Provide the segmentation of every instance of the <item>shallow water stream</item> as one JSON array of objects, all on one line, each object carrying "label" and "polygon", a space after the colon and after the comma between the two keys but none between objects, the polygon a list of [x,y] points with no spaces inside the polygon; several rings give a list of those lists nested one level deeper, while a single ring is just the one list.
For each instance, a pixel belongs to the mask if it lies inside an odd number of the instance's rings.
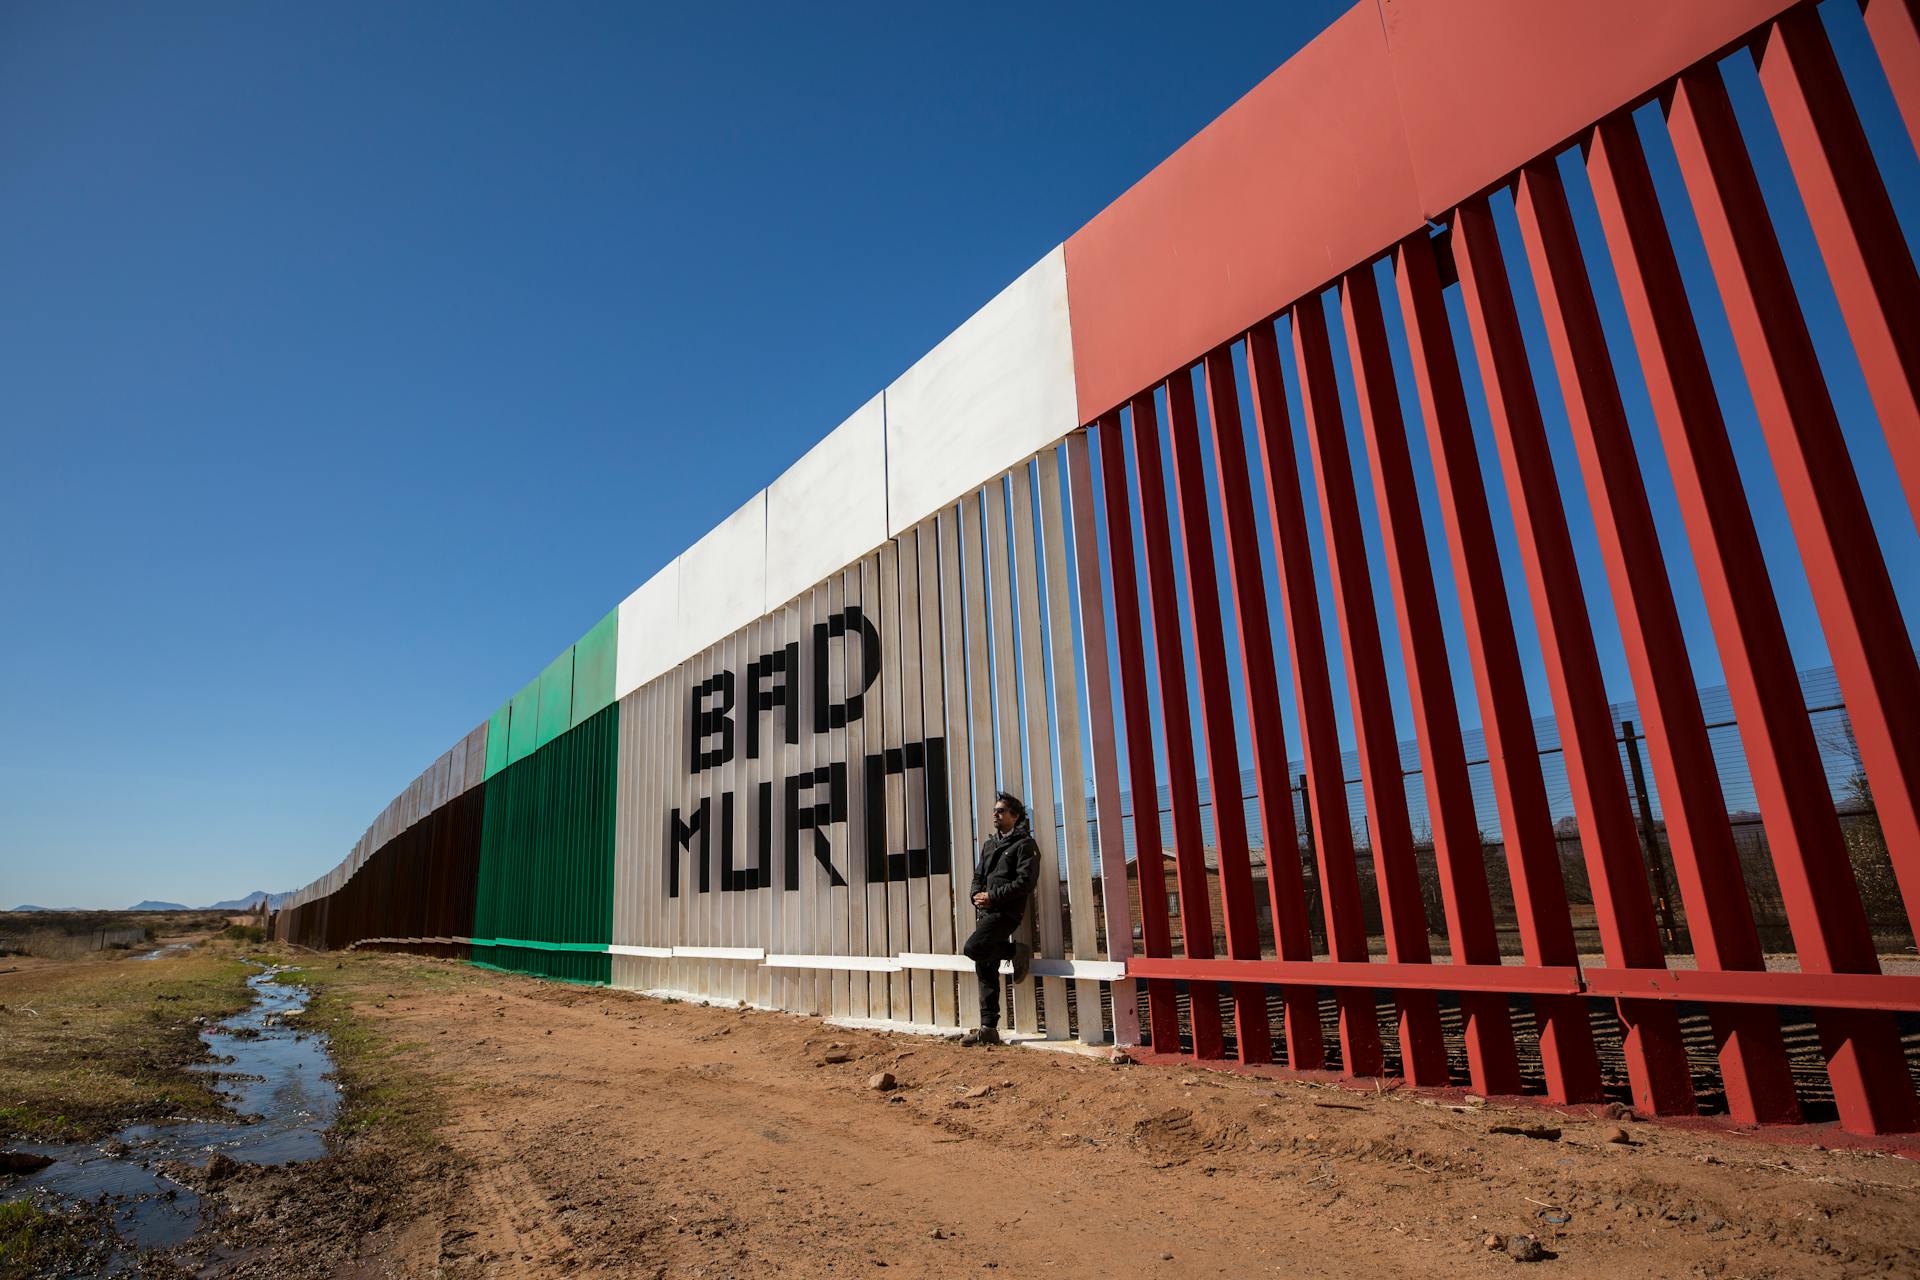
[{"label": "shallow water stream", "polygon": [[246,1164],[279,1165],[317,1158],[325,1151],[324,1135],[338,1110],[339,1088],[330,1077],[333,1065],[326,1036],[285,1026],[284,1018],[305,1009],[306,991],[275,980],[283,970],[274,966],[248,980],[255,1002],[247,1009],[201,1031],[215,1059],[188,1068],[216,1076],[214,1086],[235,1113],[230,1119],[135,1124],[100,1142],[62,1145],[14,1144],[10,1149],[52,1157],[49,1166],[0,1185],[0,1201],[31,1197],[50,1206],[96,1201],[109,1211],[118,1236],[116,1266],[130,1266],[138,1252],[187,1242],[202,1225],[201,1201],[194,1191],[162,1173],[164,1161],[202,1166],[218,1154]]}]

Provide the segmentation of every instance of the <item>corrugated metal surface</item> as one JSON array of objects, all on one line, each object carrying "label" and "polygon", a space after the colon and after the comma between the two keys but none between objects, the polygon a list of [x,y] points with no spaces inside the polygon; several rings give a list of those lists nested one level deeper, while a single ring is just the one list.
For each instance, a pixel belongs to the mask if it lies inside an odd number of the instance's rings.
[{"label": "corrugated metal surface", "polygon": [[331,894],[282,909],[276,925],[276,936],[309,947],[342,948],[373,937],[433,939],[438,947],[459,946],[454,940],[472,936],[474,893],[481,844],[485,789],[470,789],[366,855],[360,867],[334,885]]},{"label": "corrugated metal surface", "polygon": [[547,977],[596,982],[609,980],[616,774],[619,710],[617,703],[491,778],[485,786],[484,822],[474,911],[473,956],[477,963]]}]

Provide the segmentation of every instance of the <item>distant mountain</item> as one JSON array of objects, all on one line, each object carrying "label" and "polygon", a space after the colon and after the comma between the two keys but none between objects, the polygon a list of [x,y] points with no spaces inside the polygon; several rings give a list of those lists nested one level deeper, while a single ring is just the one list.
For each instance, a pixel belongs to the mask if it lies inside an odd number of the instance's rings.
[{"label": "distant mountain", "polygon": [[291,893],[272,894],[266,891],[254,891],[243,898],[212,903],[205,909],[210,910],[245,911],[257,910],[263,898],[269,910],[276,909],[285,901],[291,898]]},{"label": "distant mountain", "polygon": [[191,910],[239,912],[257,910],[261,900],[265,899],[270,910],[275,909],[292,897],[292,893],[270,893],[266,891],[255,891],[243,897],[219,901],[199,907],[190,907],[182,903],[151,900],[143,901],[125,909],[131,911],[186,911]]},{"label": "distant mountain", "polygon": [[[255,891],[245,897],[217,902],[201,908],[193,908],[181,903],[155,900],[145,900],[124,909],[128,911],[154,912],[199,910],[239,912],[257,910],[261,900],[265,898],[269,910],[277,909],[292,897],[292,893],[270,893],[266,891]],[[12,909],[18,913],[39,912],[70,912],[82,910],[78,908],[51,908],[30,904],[23,904]]]}]

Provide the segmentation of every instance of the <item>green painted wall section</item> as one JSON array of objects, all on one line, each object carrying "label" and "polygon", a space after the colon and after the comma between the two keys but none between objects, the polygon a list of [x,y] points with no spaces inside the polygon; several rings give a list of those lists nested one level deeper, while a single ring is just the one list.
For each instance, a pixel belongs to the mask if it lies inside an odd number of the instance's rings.
[{"label": "green painted wall section", "polygon": [[618,609],[609,613],[494,714],[488,724],[486,778],[491,778],[509,765],[526,758],[614,703],[618,645]]},{"label": "green painted wall section", "polygon": [[487,781],[475,904],[473,961],[485,966],[568,981],[609,982],[613,879],[619,705],[613,704],[524,758],[511,763]]},{"label": "green painted wall section", "polygon": [[572,727],[574,650],[571,646],[543,670],[539,680],[539,704],[536,749],[544,747]]},{"label": "green painted wall section", "polygon": [[502,704],[489,720],[486,738],[486,755],[484,777],[491,778],[509,763],[509,725],[511,710],[511,702]]},{"label": "green painted wall section", "polygon": [[614,701],[618,642],[618,609],[610,612],[574,645],[572,724],[579,725]]},{"label": "green painted wall section", "polygon": [[538,747],[539,680],[537,678],[513,696],[510,706],[509,742],[508,765],[516,763],[530,756]]}]

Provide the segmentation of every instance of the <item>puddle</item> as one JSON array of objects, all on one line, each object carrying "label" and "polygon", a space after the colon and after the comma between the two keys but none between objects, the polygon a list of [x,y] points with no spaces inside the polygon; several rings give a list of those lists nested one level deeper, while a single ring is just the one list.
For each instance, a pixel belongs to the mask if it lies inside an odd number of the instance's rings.
[{"label": "puddle", "polygon": [[155,960],[187,949],[192,944],[186,943],[171,943],[131,958],[137,960]]},{"label": "puddle", "polygon": [[100,1142],[69,1145],[15,1144],[13,1150],[52,1157],[48,1167],[6,1182],[0,1199],[12,1200],[30,1196],[50,1204],[96,1203],[108,1212],[119,1240],[108,1271],[132,1268],[138,1251],[166,1248],[189,1241],[201,1224],[200,1200],[194,1191],[166,1176],[160,1166],[169,1160],[200,1167],[219,1154],[242,1164],[279,1165],[317,1158],[325,1152],[324,1136],[338,1110],[339,1088],[329,1076],[333,1066],[325,1036],[286,1027],[284,1018],[305,1008],[306,991],[275,981],[283,969],[274,966],[247,980],[254,993],[254,1005],[200,1032],[215,1058],[188,1069],[217,1076],[214,1087],[235,1114],[228,1119],[131,1125]]}]

